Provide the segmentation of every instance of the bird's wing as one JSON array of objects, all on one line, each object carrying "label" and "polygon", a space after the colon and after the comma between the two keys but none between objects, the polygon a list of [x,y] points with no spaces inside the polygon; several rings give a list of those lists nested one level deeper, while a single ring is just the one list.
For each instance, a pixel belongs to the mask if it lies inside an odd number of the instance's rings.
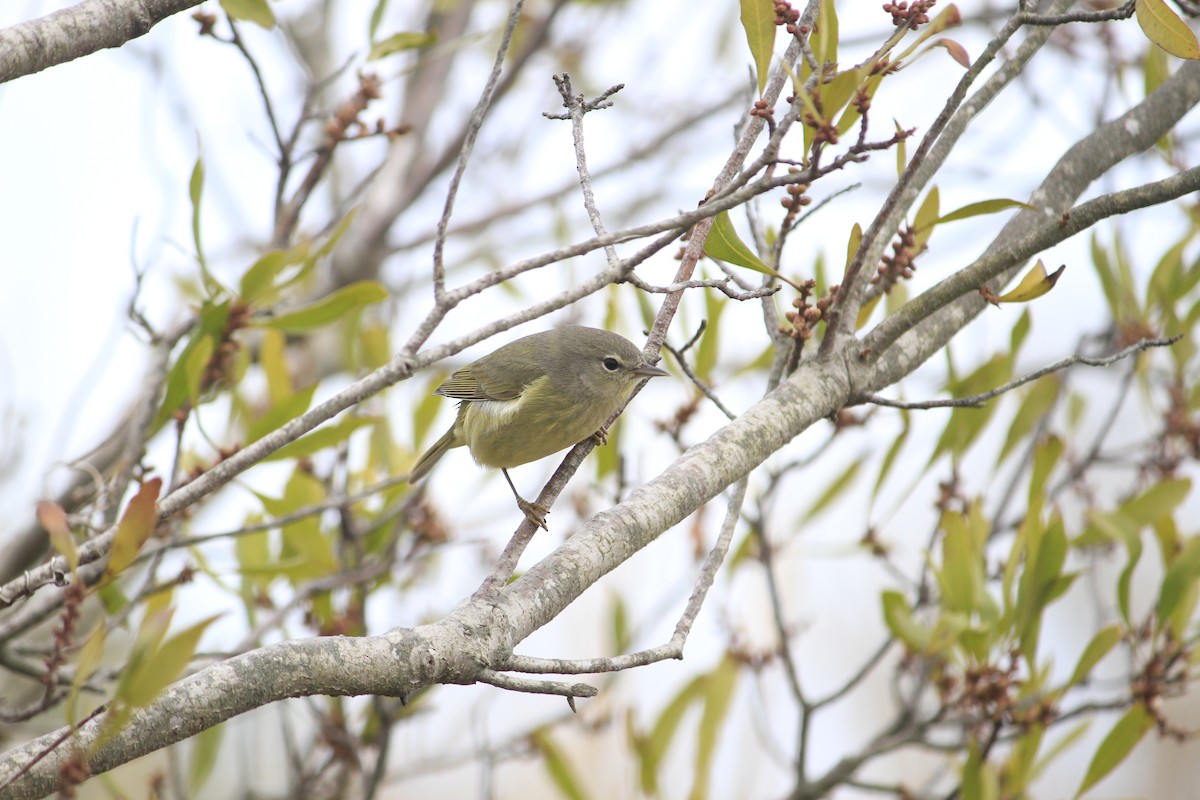
[{"label": "bird's wing", "polygon": [[534,382],[545,373],[538,367],[523,367],[506,364],[504,368],[497,367],[488,356],[455,371],[434,393],[464,401],[511,400],[518,398],[526,386]]}]

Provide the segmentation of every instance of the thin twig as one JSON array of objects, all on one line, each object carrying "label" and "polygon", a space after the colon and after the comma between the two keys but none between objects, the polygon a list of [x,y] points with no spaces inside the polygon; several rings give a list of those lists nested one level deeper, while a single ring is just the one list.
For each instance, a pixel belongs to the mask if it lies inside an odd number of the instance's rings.
[{"label": "thin twig", "polygon": [[434,302],[441,302],[445,287],[444,249],[447,230],[460,184],[485,116],[495,96],[497,86],[512,37],[525,0],[515,0],[509,14],[501,41],[488,80],[470,117],[458,155],[457,163],[448,188],[442,215],[438,222],[433,255]]}]

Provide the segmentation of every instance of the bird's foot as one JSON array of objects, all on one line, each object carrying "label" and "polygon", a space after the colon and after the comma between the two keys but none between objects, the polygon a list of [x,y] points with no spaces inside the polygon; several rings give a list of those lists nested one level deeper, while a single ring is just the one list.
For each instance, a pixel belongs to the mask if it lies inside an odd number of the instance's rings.
[{"label": "bird's foot", "polygon": [[605,446],[608,441],[608,435],[606,430],[602,428],[591,435],[590,439],[592,440],[595,446]]},{"label": "bird's foot", "polygon": [[528,501],[518,496],[517,501],[518,506],[528,520],[536,526],[544,530],[548,531],[548,526],[546,520],[546,516],[550,510],[539,504]]}]

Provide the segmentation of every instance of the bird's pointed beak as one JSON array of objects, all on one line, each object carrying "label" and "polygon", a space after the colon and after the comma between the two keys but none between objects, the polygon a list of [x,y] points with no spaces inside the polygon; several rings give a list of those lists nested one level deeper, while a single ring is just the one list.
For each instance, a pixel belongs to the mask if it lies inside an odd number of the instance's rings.
[{"label": "bird's pointed beak", "polygon": [[660,367],[648,365],[643,365],[631,370],[631,373],[640,377],[646,377],[669,376],[668,372]]}]

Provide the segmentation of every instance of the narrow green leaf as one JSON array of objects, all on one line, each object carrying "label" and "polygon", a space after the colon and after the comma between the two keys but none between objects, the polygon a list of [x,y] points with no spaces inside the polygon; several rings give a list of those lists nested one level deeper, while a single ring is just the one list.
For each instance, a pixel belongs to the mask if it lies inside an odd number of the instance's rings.
[{"label": "narrow green leaf", "polygon": [[188,794],[192,797],[197,797],[210,777],[218,755],[223,737],[224,725],[218,724],[204,730],[190,738],[191,746],[188,769]]},{"label": "narrow green leaf", "polygon": [[902,430],[893,440],[881,465],[872,494],[872,502],[877,497],[899,454],[906,442],[911,429],[909,412],[903,408],[900,412],[903,426]]},{"label": "narrow green leaf", "polygon": [[209,277],[202,244],[200,214],[205,171],[202,157],[198,157],[194,165],[189,182],[189,197],[192,207],[192,230],[195,250],[206,284]]},{"label": "narrow green leaf", "polygon": [[810,42],[813,48],[813,52],[818,64],[836,63],[839,39],[839,28],[835,0],[818,0],[818,12]]},{"label": "narrow green leaf", "polygon": [[277,293],[274,283],[278,276],[288,268],[302,264],[310,256],[310,248],[306,242],[286,250],[272,250],[261,256],[243,275],[239,285],[239,297],[246,305],[252,305],[260,300],[271,301]]},{"label": "narrow green leaf", "polygon": [[264,328],[259,350],[259,363],[266,377],[269,401],[275,405],[294,395],[294,388],[290,372],[286,350],[287,346],[286,337],[279,331]]},{"label": "narrow green leaf", "polygon": [[825,119],[832,120],[834,116],[846,106],[855,95],[863,77],[860,70],[852,69],[841,72],[821,88],[821,100],[822,112]]},{"label": "narrow green leaf", "polygon": [[188,353],[184,367],[185,384],[187,389],[187,399],[194,404],[198,401],[203,388],[203,381],[208,369],[214,349],[213,337],[206,335],[199,339],[194,348]]},{"label": "narrow green leaf", "polygon": [[882,593],[881,598],[885,623],[892,635],[904,644],[909,651],[916,653],[926,653],[932,638],[931,630],[916,621],[906,598],[900,591],[888,590]]},{"label": "narrow green leaf", "polygon": [[924,200],[916,213],[912,227],[914,235],[914,245],[918,251],[927,243],[931,235],[933,227],[937,224],[940,212],[940,191],[936,185],[931,187]]},{"label": "narrow green leaf", "polygon": [[311,305],[275,317],[262,320],[259,325],[288,333],[307,332],[324,326],[344,318],[366,306],[387,299],[388,292],[382,285],[374,281],[362,281],[341,288]]},{"label": "narrow green leaf", "polygon": [[1099,631],[1091,640],[1080,657],[1069,679],[1063,688],[1069,688],[1074,686],[1087,678],[1091,671],[1116,645],[1121,639],[1124,630],[1120,625],[1114,624]]},{"label": "narrow green leaf", "polygon": [[136,494],[130,501],[121,519],[114,535],[108,563],[101,581],[106,583],[133,563],[144,544],[153,532],[157,522],[156,503],[162,484],[161,478],[154,478],[143,483]]},{"label": "narrow green leaf", "polygon": [[722,295],[720,298],[716,292],[705,292],[703,296],[705,301],[705,330],[696,349],[694,369],[701,380],[711,384],[713,370],[717,363],[720,346],[721,322],[725,309],[731,306]]},{"label": "narrow green leaf", "polygon": [[1061,386],[1058,375],[1047,375],[1032,384],[1011,424],[1005,441],[998,455],[997,464],[1003,461],[1013,450],[1027,436],[1039,425],[1056,403]]},{"label": "narrow green leaf", "polygon": [[1021,201],[1010,199],[992,199],[968,204],[935,220],[934,225],[956,221],[972,217],[997,213],[1013,208],[1021,208],[1037,212],[1037,207]]},{"label": "narrow green leaf", "polygon": [[585,800],[588,796],[565,752],[553,741],[546,728],[535,730],[530,736],[530,740],[541,753],[547,773],[562,796],[574,800]]},{"label": "narrow green leaf", "polygon": [[853,482],[864,462],[860,460],[854,460],[838,475],[834,478],[804,515],[803,519],[813,519],[831,505]]},{"label": "narrow green leaf", "polygon": [[692,800],[701,800],[708,796],[708,786],[718,739],[728,712],[737,683],[739,669],[736,661],[727,654],[705,681],[704,707],[698,730],[697,745],[693,787],[689,796]]},{"label": "narrow green leaf", "polygon": [[860,224],[856,222],[853,225],[847,241],[847,253],[845,266],[848,269],[854,258],[861,244],[863,232]]},{"label": "narrow green leaf", "polygon": [[368,41],[374,41],[379,27],[387,8],[388,0],[377,0],[369,20],[368,37]]},{"label": "narrow green leaf", "polygon": [[217,303],[206,302],[201,308],[197,325],[188,334],[186,344],[172,365],[167,377],[163,402],[151,429],[157,430],[192,396],[191,387],[193,376],[188,369],[194,369],[193,351],[200,346],[203,340],[208,337],[223,336],[228,318],[230,304],[228,300]]},{"label": "narrow green leaf", "polygon": [[201,230],[201,207],[205,170],[202,157],[197,157],[189,182],[189,197],[192,207],[192,229],[194,246],[204,288],[209,298],[228,294],[227,290],[210,272],[203,249]]},{"label": "narrow green leaf", "polygon": [[629,629],[628,610],[624,600],[618,595],[614,595],[612,618],[612,651],[617,654],[625,653],[631,642],[631,634]]},{"label": "narrow green leaf", "polygon": [[310,406],[318,384],[314,384],[295,393],[269,408],[247,428],[246,437],[246,445],[252,443],[306,412]]},{"label": "narrow green leaf", "polygon": [[705,251],[710,257],[775,277],[795,287],[793,283],[761,260],[738,236],[727,211],[722,211],[714,219],[714,223],[705,242]]},{"label": "narrow green leaf", "polygon": [[79,562],[78,553],[65,510],[55,502],[47,500],[40,500],[36,505],[36,516],[40,525],[47,532],[51,544],[55,551],[64,557],[67,561],[69,569],[72,574],[76,572]]},{"label": "narrow green leaf", "polygon": [[1157,612],[1158,623],[1160,630],[1182,599],[1200,577],[1200,535],[1188,540],[1183,549],[1173,560],[1167,570],[1161,586]]},{"label": "narrow green leaf", "polygon": [[673,741],[685,714],[690,706],[703,698],[707,676],[700,675],[688,682],[670,701],[660,714],[642,748],[641,775],[641,789],[648,795],[654,795],[658,793],[657,771],[670,745]]},{"label": "narrow green leaf", "polygon": [[776,31],[774,4],[773,0],[740,0],[740,20],[745,32],[748,46],[755,63],[759,94],[763,94],[769,74],[770,65],[773,54]]},{"label": "narrow green leaf", "polygon": [[220,0],[220,5],[231,18],[252,22],[267,30],[274,28],[276,20],[272,10],[266,0]]},{"label": "narrow green leaf", "polygon": [[1155,726],[1155,718],[1141,703],[1137,703],[1128,710],[1109,732],[1095,753],[1075,797],[1078,798],[1123,762],[1148,731]]},{"label": "narrow green leaf", "polygon": [[1147,38],[1168,53],[1180,58],[1192,60],[1200,59],[1200,44],[1195,35],[1183,20],[1162,0],[1137,0],[1135,7],[1137,20]]},{"label": "narrow green leaf", "polygon": [[367,61],[375,61],[405,51],[430,47],[437,42],[437,35],[433,32],[398,32],[382,40],[373,43],[367,57]]},{"label": "narrow green leaf", "polygon": [[99,619],[82,647],[76,660],[76,666],[66,704],[68,721],[74,724],[78,721],[77,706],[78,696],[83,687],[90,679],[100,665],[104,654],[106,639],[106,627],[103,619]]},{"label": "narrow green leaf", "polygon": [[1035,724],[1017,738],[1010,751],[1009,757],[1001,770],[1005,797],[1021,797],[1034,777],[1034,763],[1044,736],[1044,726]]},{"label": "narrow green leaf", "polygon": [[1046,294],[1054,288],[1065,269],[1065,263],[1052,273],[1047,274],[1044,264],[1040,259],[1012,290],[992,299],[994,304],[1007,303],[1022,303],[1029,302]]},{"label": "narrow green leaf", "polygon": [[366,417],[352,417],[335,424],[320,428],[290,443],[263,459],[264,462],[308,457],[322,450],[335,446],[345,440],[358,429],[375,423],[375,419]]},{"label": "narrow green leaf", "polygon": [[148,705],[160,695],[164,689],[180,676],[191,660],[204,630],[222,615],[218,614],[206,618],[182,631],[165,642],[162,646],[142,660],[134,669],[133,677],[126,686],[122,699],[132,707],[139,708]]},{"label": "narrow green leaf", "polygon": [[1141,494],[1121,505],[1119,511],[1139,525],[1151,525],[1162,519],[1169,518],[1187,497],[1192,485],[1191,480],[1186,478],[1164,480],[1155,484]]}]

